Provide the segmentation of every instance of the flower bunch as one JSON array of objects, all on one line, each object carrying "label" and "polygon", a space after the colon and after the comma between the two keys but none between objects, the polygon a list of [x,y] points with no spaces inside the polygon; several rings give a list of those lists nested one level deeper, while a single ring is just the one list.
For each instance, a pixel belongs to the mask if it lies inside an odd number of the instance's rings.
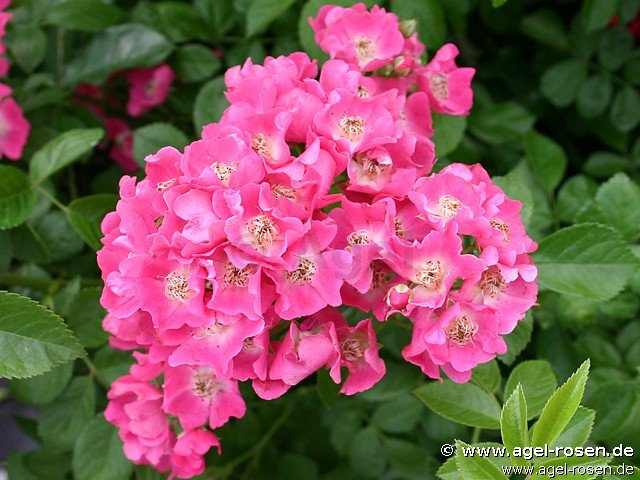
[{"label": "flower bunch", "polygon": [[[127,458],[185,478],[203,472],[203,453],[221,444],[212,431],[247,411],[237,383],[249,380],[259,398],[275,399],[320,369],[326,369],[347,396],[370,388],[386,374],[374,326],[399,313],[414,323],[412,340],[402,354],[432,378],[440,378],[440,369],[456,382],[468,381],[473,367],[507,351],[502,335],[510,332],[536,300],[536,270],[527,254],[536,246],[527,236],[519,216],[520,202],[509,199],[480,166],[455,164],[430,175],[435,160],[431,111],[463,116],[471,109],[473,69],[456,67],[457,48],[445,44],[426,66],[420,59],[424,49],[410,25],[380,8],[324,6],[312,22],[317,42],[332,58],[320,69],[304,52],[265,60],[263,66],[248,62],[225,73],[229,105],[219,122],[204,126],[202,137],[185,148],[183,153],[169,146],[147,157],[145,179],[123,177],[120,183],[121,201],[102,223],[104,248],[97,254],[105,285],[101,302],[109,312],[103,323],[113,347],[133,350],[137,363],[111,386],[105,417],[119,427]],[[352,324],[341,314],[340,306],[355,307],[376,316]]]},{"label": "flower bunch", "polygon": [[[12,96],[13,89],[4,83],[0,83],[0,159],[6,157],[12,160],[17,160],[21,158],[31,128],[30,124],[26,119],[21,108]],[[6,47],[1,39],[5,34],[5,29],[8,22],[13,18],[13,14],[5,11],[10,4],[10,0],[0,0],[0,56],[6,52]],[[3,55],[0,59],[0,76],[6,75],[9,70],[9,64],[7,59]]]}]

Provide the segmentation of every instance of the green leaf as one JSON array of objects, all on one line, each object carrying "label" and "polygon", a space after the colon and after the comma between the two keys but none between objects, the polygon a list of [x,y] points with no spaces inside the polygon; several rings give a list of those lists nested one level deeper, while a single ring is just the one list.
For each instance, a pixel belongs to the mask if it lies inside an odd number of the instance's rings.
[{"label": "green leaf", "polygon": [[552,396],[547,403],[542,412],[539,419],[533,427],[531,444],[535,447],[541,447],[545,445],[553,445],[557,440],[575,413],[582,399],[588,375],[590,363],[587,359],[580,367]]},{"label": "green leaf", "polygon": [[7,36],[7,47],[15,60],[22,69],[30,74],[43,60],[46,54],[48,42],[46,34],[38,27],[34,25],[29,25],[20,27]]},{"label": "green leaf", "polygon": [[350,450],[350,457],[351,463],[364,478],[380,478],[386,466],[386,459],[382,443],[374,427],[367,427],[359,432],[353,440]]},{"label": "green leaf", "polygon": [[595,423],[592,433],[593,438],[601,440],[614,438],[621,433],[629,420],[637,424],[638,412],[640,405],[640,394],[637,387],[637,383],[612,379],[612,380],[599,383],[585,394],[584,404],[596,411]]},{"label": "green leaf", "polygon": [[14,479],[25,480],[40,480],[34,473],[29,470],[25,464],[25,453],[23,452],[11,451],[7,458],[7,472],[12,480]]},{"label": "green leaf", "polygon": [[4,231],[0,230],[0,277],[6,273],[10,266],[13,254],[13,251],[10,238],[8,234]]},{"label": "green leaf", "polygon": [[102,129],[75,129],[66,132],[58,136],[37,151],[33,156],[30,162],[30,180],[38,184],[56,172],[69,165],[91,150],[98,144],[104,133]]},{"label": "green leaf", "polygon": [[153,123],[136,129],[133,134],[133,153],[137,163],[144,168],[144,160],[148,155],[153,154],[165,146],[171,146],[181,151],[189,142],[185,133],[168,123]]},{"label": "green leaf", "polygon": [[102,321],[107,312],[100,305],[100,299],[102,288],[85,288],[75,296],[73,307],[67,316],[67,323],[83,346],[89,348],[94,348],[103,345],[108,339],[108,335],[102,328]]},{"label": "green leaf", "polygon": [[592,31],[602,29],[610,23],[612,16],[616,13],[616,9],[618,4],[618,0],[585,0],[583,4],[582,12],[585,26],[588,31]]},{"label": "green leaf", "polygon": [[103,219],[107,213],[114,210],[119,196],[109,194],[97,194],[76,199],[69,204],[66,213],[69,224],[73,227],[76,232],[89,246],[95,250],[99,250],[102,246],[100,239],[103,237],[100,226]]},{"label": "green leaf", "polygon": [[12,166],[0,165],[0,229],[10,228],[20,224],[25,221],[35,208],[38,201],[38,194],[33,190],[25,173]]},{"label": "green leaf", "polygon": [[[528,417],[527,408],[527,404],[523,390],[519,383],[516,388],[505,402],[501,414],[501,434],[504,446],[511,452],[513,452],[514,447],[529,447],[529,438],[527,422]],[[514,462],[525,465],[529,462],[519,457],[513,457]]]},{"label": "green leaf", "polygon": [[533,115],[517,103],[509,102],[494,105],[490,107],[479,109],[472,113],[469,119],[469,128],[473,134],[487,143],[499,145],[519,141],[532,127],[535,121]]},{"label": "green leaf", "polygon": [[595,177],[602,178],[607,178],[614,175],[615,173],[627,170],[631,167],[632,163],[629,159],[621,155],[615,154],[611,152],[601,151],[593,153],[589,156],[584,164],[583,168],[585,172]]},{"label": "green leaf", "polygon": [[626,84],[619,92],[616,96],[611,107],[610,114],[610,118],[615,127],[623,132],[627,132],[631,130],[640,123],[640,95],[636,89]]},{"label": "green leaf", "polygon": [[604,113],[610,102],[613,92],[613,87],[608,78],[601,74],[590,77],[580,88],[577,97],[577,107],[579,114],[586,118],[594,118]]},{"label": "green leaf", "polygon": [[224,94],[225,88],[224,77],[217,77],[205,84],[200,90],[196,97],[194,105],[193,116],[194,127],[196,132],[200,132],[203,126],[220,120],[223,112],[229,104]]},{"label": "green leaf", "polygon": [[493,177],[493,181],[511,198],[520,201],[522,205],[522,209],[520,213],[523,221],[525,225],[528,225],[533,211],[533,200],[531,192],[527,186],[522,181],[518,179],[515,173],[512,171],[506,175]]},{"label": "green leaf", "polygon": [[98,350],[93,357],[92,360],[97,370],[97,380],[106,388],[119,377],[126,374],[134,360],[130,352],[115,350],[107,344]]},{"label": "green leaf", "polygon": [[392,433],[405,433],[413,430],[423,415],[423,407],[414,397],[407,393],[387,402],[382,403],[377,406],[373,413],[371,421],[385,432]]},{"label": "green leaf", "polygon": [[156,10],[161,20],[162,26],[162,31],[166,33],[170,39],[176,42],[183,42],[195,39],[206,41],[209,39],[209,32],[207,27],[203,20],[195,9],[191,5],[176,1],[163,1],[155,4]]},{"label": "green leaf", "polygon": [[556,11],[548,9],[542,9],[526,16],[522,20],[522,32],[527,36],[539,42],[556,49],[562,49],[568,47],[568,41],[566,31],[561,17]]},{"label": "green leaf", "polygon": [[418,34],[421,41],[425,43],[429,49],[436,49],[446,42],[447,27],[445,13],[440,3],[436,0],[391,0],[391,10],[399,16],[401,20],[415,19],[418,23]]},{"label": "green leaf", "polygon": [[246,35],[250,37],[262,32],[276,19],[295,3],[295,0],[254,0],[249,7],[246,16],[247,21],[246,26]]},{"label": "green leaf", "polygon": [[634,53],[634,37],[630,31],[624,26],[619,25],[608,29],[601,36],[598,46],[598,61],[606,70],[615,71],[621,68]]},{"label": "green leaf", "polygon": [[433,411],[445,418],[461,424],[480,428],[493,429],[500,429],[500,407],[495,397],[486,392],[479,387],[471,383],[457,384],[446,379],[443,383],[433,382],[414,390],[414,394]]},{"label": "green leaf", "polygon": [[83,428],[77,439],[73,454],[73,471],[75,480],[119,480],[129,478],[133,468],[131,462],[125,458],[122,448],[122,442],[119,437],[117,428],[106,421],[102,414],[98,414]]},{"label": "green leaf", "polygon": [[11,378],[26,378],[49,371],[55,366],[75,359],[83,353],[82,347],[63,323],[62,319],[39,304],[27,298],[11,293],[0,291],[0,377]]},{"label": "green leaf", "polygon": [[587,223],[564,228],[547,237],[540,242],[538,251],[534,255],[534,260],[538,268],[539,280],[542,285],[558,292],[580,295],[600,300],[606,300],[613,297],[623,289],[629,279],[638,269],[639,259],[633,255],[628,245],[616,231],[609,227],[597,224]]},{"label": "green leaf", "polygon": [[63,3],[59,3],[53,4],[47,13],[46,18],[47,23],[63,29],[85,31],[100,31],[117,23],[121,20],[123,13],[117,6],[100,0],[67,0]]},{"label": "green leaf", "polygon": [[531,360],[520,363],[514,368],[506,382],[504,390],[504,397],[507,398],[513,393],[518,385],[520,385],[527,401],[528,411],[528,420],[534,418],[541,412],[550,396],[553,394],[557,386],[557,381],[549,363],[543,360]]},{"label": "green leaf", "polygon": [[370,389],[359,394],[359,398],[373,402],[385,402],[398,397],[417,386],[422,376],[415,369],[405,363],[391,361],[387,363],[387,374],[377,383]]},{"label": "green leaf", "polygon": [[429,474],[433,467],[437,468],[437,464],[433,458],[428,456],[425,448],[409,441],[395,438],[386,438],[384,442],[384,446],[386,454],[393,469],[401,478],[408,480],[431,480],[433,477]]},{"label": "green leaf", "polygon": [[21,402],[28,405],[39,406],[45,405],[53,401],[65,388],[71,378],[73,370],[73,362],[69,362],[54,367],[51,371],[34,377],[22,379],[15,379],[10,382],[10,389],[15,398]]},{"label": "green leaf", "polygon": [[497,357],[500,361],[506,365],[511,365],[519,355],[530,342],[533,328],[533,321],[530,312],[528,312],[524,319],[519,322],[514,330],[504,338],[508,348],[507,353],[504,354]]},{"label": "green leaf", "polygon": [[562,179],[567,166],[567,158],[563,148],[550,138],[532,130],[525,138],[525,150],[531,166],[548,193],[552,192]]},{"label": "green leaf", "polygon": [[584,445],[588,440],[592,430],[596,412],[593,410],[580,406],[567,425],[562,433],[555,442],[555,446],[575,447]]},{"label": "green leaf", "polygon": [[469,448],[469,445],[459,440],[456,440],[456,456],[455,456],[457,467],[462,479],[467,480],[507,480],[508,477],[502,473],[502,470],[487,458],[483,456],[475,455],[466,456],[462,452],[464,448]]},{"label": "green leaf", "polygon": [[502,379],[501,376],[497,361],[493,360],[489,362],[479,365],[473,369],[471,380],[477,385],[489,393],[494,393],[499,388]]},{"label": "green leaf", "polygon": [[626,240],[631,241],[635,239],[640,232],[640,209],[633,207],[640,205],[640,186],[623,173],[618,173],[600,186],[596,195],[596,202],[602,211],[607,224],[613,226]]},{"label": "green leaf", "polygon": [[86,48],[67,64],[64,79],[65,85],[74,85],[80,82],[102,84],[113,72],[133,68],[149,67],[158,65],[171,53],[172,45],[167,39],[157,32],[144,26],[135,24],[123,24],[109,28],[95,36]]},{"label": "green leaf", "polygon": [[454,151],[463,139],[467,124],[467,118],[463,116],[441,115],[433,113],[433,126],[435,133],[432,139],[436,147],[436,155],[441,158]]},{"label": "green leaf", "polygon": [[40,263],[47,263],[66,260],[79,253],[84,247],[84,243],[69,224],[64,213],[58,210],[49,212],[34,223],[28,222],[15,229],[11,230],[11,237],[13,244],[16,258],[25,261],[32,261]]},{"label": "green leaf", "polygon": [[80,434],[94,415],[94,411],[96,399],[96,393],[93,381],[90,377],[83,376],[74,378],[66,390],[57,399],[55,403],[46,406],[41,409],[38,426],[38,433],[44,440],[46,445],[65,451],[70,451]]},{"label": "green leaf", "polygon": [[578,211],[589,201],[594,197],[598,187],[594,181],[583,175],[577,175],[570,178],[562,184],[558,192],[556,200],[556,216],[562,221],[569,223],[574,222]]},{"label": "green leaf", "polygon": [[200,45],[191,44],[193,45],[186,45],[177,49],[173,58],[173,65],[178,77],[184,80],[192,82],[200,82],[210,77],[218,71],[222,66],[221,62],[210,49]]},{"label": "green leaf", "polygon": [[492,5],[494,8],[498,8],[506,3],[509,0],[492,0]]},{"label": "green leaf", "polygon": [[233,6],[232,0],[193,0],[194,7],[204,20],[210,27],[210,33],[215,41],[219,41],[234,25],[236,17]]},{"label": "green leaf", "polygon": [[587,65],[582,59],[573,58],[559,62],[544,72],[541,78],[540,88],[543,95],[551,101],[551,103],[557,107],[565,107],[573,103],[579,90],[586,78],[587,72]]}]

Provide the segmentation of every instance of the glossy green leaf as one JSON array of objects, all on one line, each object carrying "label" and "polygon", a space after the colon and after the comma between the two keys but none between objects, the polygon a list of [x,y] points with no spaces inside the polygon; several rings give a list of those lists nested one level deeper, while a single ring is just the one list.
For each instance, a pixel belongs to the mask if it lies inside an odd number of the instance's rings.
[{"label": "glossy green leaf", "polygon": [[38,433],[43,438],[46,445],[64,451],[72,450],[77,438],[94,415],[96,399],[96,391],[92,378],[85,376],[75,377],[64,392],[57,398],[55,402],[42,408],[38,425]]},{"label": "glossy green leaf", "polygon": [[163,147],[168,146],[181,150],[190,142],[185,133],[168,123],[153,123],[136,129],[133,134],[133,151],[137,164],[144,168],[144,160],[149,154],[154,154]]},{"label": "glossy green leaf", "polygon": [[247,21],[246,26],[246,34],[250,37],[262,32],[270,23],[276,19],[295,3],[295,0],[253,0],[248,9],[246,17]]},{"label": "glossy green leaf", "polygon": [[473,369],[471,381],[489,393],[494,393],[499,387],[502,380],[499,367],[496,360],[492,360],[492,361],[479,365]]},{"label": "glossy green leaf", "polygon": [[550,138],[533,131],[528,134],[525,138],[525,149],[529,163],[548,193],[552,192],[562,179],[567,166],[567,157],[562,147]]},{"label": "glossy green leaf", "polygon": [[0,229],[10,228],[20,224],[32,213],[38,201],[38,194],[33,190],[25,173],[15,167],[4,165],[0,165]]},{"label": "glossy green leaf", "polygon": [[499,429],[500,419],[500,406],[494,396],[486,392],[479,387],[471,383],[461,384],[454,383],[446,379],[443,383],[433,382],[414,390],[414,394],[433,411],[448,419],[464,425],[489,429]]},{"label": "glossy green leaf", "polygon": [[81,355],[83,351],[81,346],[64,324],[61,318],[41,305],[27,298],[11,293],[0,291],[0,377],[11,378],[22,378],[34,376],[49,371],[55,366],[72,360]]},{"label": "glossy green leaf", "polygon": [[177,49],[173,57],[173,65],[177,76],[182,79],[192,82],[200,82],[214,75],[222,66],[221,62],[210,49],[200,45],[190,44],[192,45],[186,45]]},{"label": "glossy green leaf", "polygon": [[118,197],[111,194],[97,194],[76,199],[69,204],[66,213],[68,222],[74,229],[79,236],[91,247],[95,250],[102,248],[102,244],[100,240],[103,236],[100,227],[102,221],[107,213],[114,210]]},{"label": "glossy green leaf", "polygon": [[623,289],[629,279],[638,269],[639,259],[632,253],[624,239],[612,228],[597,224],[587,223],[564,228],[543,239],[534,255],[534,260],[538,267],[540,284],[559,292],[579,295],[600,300],[606,300],[613,297]]},{"label": "glossy green leaf", "polygon": [[512,371],[507,380],[504,390],[504,397],[508,398],[515,390],[518,384],[521,386],[527,402],[529,419],[536,417],[543,409],[547,401],[554,392],[557,386],[557,381],[549,363],[543,360],[528,360],[517,365]]},{"label": "glossy green leaf", "polygon": [[567,425],[562,433],[555,442],[555,446],[575,447],[584,445],[587,441],[591,433],[596,413],[594,410],[580,406]]},{"label": "glossy green leaf", "polygon": [[469,448],[469,445],[457,439],[456,444],[456,462],[460,475],[463,480],[506,480],[508,477],[502,471],[502,470],[487,458],[479,455],[471,455],[467,456],[462,453],[462,449]]},{"label": "glossy green leaf", "polygon": [[73,453],[73,471],[75,480],[119,480],[127,478],[131,475],[133,467],[130,461],[125,458],[122,449],[122,442],[119,437],[117,428],[106,421],[101,413],[88,422],[79,435]]},{"label": "glossy green leaf", "polygon": [[67,0],[64,2],[54,4],[48,11],[46,17],[46,22],[62,29],[85,31],[100,31],[117,23],[121,20],[123,13],[117,6],[100,0]]},{"label": "glossy green leaf", "polygon": [[160,64],[172,51],[172,44],[163,36],[157,32],[143,25],[131,24],[123,24],[109,28],[95,36],[82,52],[67,64],[64,77],[64,83],[68,85],[74,85],[80,82],[86,82],[100,84],[104,82],[112,72],[134,68],[150,67]]},{"label": "glossy green leaf", "polygon": [[30,162],[30,179],[34,182],[39,183],[58,171],[66,167],[94,148],[102,138],[104,133],[102,129],[76,129],[65,132],[49,142],[35,153]]},{"label": "glossy green leaf", "polygon": [[557,217],[562,221],[569,223],[573,223],[575,221],[577,214],[582,207],[594,197],[598,187],[594,181],[583,175],[577,175],[570,178],[562,184],[557,195],[555,208]]}]

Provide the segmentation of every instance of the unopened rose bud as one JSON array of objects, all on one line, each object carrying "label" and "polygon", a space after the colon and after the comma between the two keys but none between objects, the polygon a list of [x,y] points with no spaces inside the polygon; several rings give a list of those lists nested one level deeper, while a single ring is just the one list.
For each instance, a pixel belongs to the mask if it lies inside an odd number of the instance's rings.
[{"label": "unopened rose bud", "polygon": [[389,289],[386,295],[386,302],[389,307],[400,311],[406,308],[412,297],[412,293],[410,289],[407,285],[403,284],[399,284]]},{"label": "unopened rose bud", "polygon": [[400,30],[403,36],[407,38],[411,37],[417,30],[417,20],[413,19],[407,19],[409,20],[404,20],[400,22]]}]

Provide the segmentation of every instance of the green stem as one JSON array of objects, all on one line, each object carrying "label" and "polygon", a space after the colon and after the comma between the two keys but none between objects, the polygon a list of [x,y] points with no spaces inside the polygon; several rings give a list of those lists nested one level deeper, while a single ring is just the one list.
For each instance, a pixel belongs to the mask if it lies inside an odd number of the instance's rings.
[{"label": "green stem", "polygon": [[35,183],[34,187],[40,194],[46,198],[59,209],[66,213],[69,210],[67,206],[63,204],[58,200],[50,193],[39,185]]},{"label": "green stem", "polygon": [[64,30],[58,30],[56,36],[56,73],[57,83],[60,84],[62,83],[63,72],[64,62]]},{"label": "green stem", "polygon": [[475,427],[472,434],[471,440],[471,444],[475,444],[479,442],[481,437],[482,429],[478,427]]},{"label": "green stem", "polygon": [[83,361],[86,365],[89,370],[89,376],[94,378],[97,374],[98,370],[89,358],[87,354],[85,353],[82,358]]}]

